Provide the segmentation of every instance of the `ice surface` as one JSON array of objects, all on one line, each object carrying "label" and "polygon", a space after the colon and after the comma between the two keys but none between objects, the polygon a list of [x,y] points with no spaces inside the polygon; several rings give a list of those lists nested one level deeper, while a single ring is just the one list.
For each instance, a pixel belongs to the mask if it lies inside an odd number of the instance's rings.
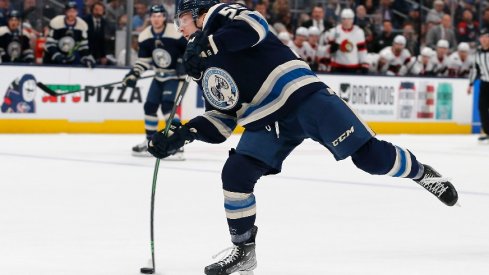
[{"label": "ice surface", "polygon": [[[475,135],[457,136],[395,135],[379,137],[410,149],[423,162],[429,163],[445,176],[450,177],[459,191],[461,207],[447,207],[430,194],[409,180],[369,175],[359,170],[348,160],[337,163],[325,149],[310,140],[299,146],[286,161],[281,175],[263,177],[256,186],[259,231],[257,239],[258,275],[300,275],[304,274],[339,275],[461,275],[489,275],[489,145],[478,145]],[[145,265],[150,257],[149,236],[149,208],[154,159],[131,157],[130,148],[141,141],[141,135],[0,135],[0,274],[71,275],[112,274],[116,275],[139,274],[139,268]],[[155,216],[157,270],[159,274],[203,274],[203,267],[213,261],[210,256],[230,245],[223,207],[220,173],[229,149],[237,143],[239,136],[234,136],[224,144],[213,145],[195,142],[186,147],[186,162],[161,162],[158,183]]]}]

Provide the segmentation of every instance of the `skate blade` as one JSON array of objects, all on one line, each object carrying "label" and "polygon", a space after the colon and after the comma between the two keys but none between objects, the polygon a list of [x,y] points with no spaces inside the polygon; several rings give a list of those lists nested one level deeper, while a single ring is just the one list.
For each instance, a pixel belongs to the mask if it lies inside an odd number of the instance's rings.
[{"label": "skate blade", "polygon": [[254,275],[254,271],[239,271],[239,274],[242,275]]}]

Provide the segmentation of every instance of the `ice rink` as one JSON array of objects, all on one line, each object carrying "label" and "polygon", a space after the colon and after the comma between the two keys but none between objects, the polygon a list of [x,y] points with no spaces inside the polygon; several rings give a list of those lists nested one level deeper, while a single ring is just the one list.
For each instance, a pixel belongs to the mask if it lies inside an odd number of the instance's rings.
[{"label": "ice rink", "polygon": [[[489,273],[489,145],[478,144],[474,135],[435,136],[419,135],[378,136],[410,149],[420,161],[430,164],[445,176],[450,177],[459,191],[461,207],[447,207],[426,191],[409,180],[369,175],[357,169],[349,159],[337,163],[326,149],[311,141],[305,142],[286,160],[282,174],[261,178],[255,189],[258,210],[257,221],[259,228],[257,239],[258,275],[485,275]],[[149,210],[152,178],[155,159],[131,157],[129,148],[141,141],[142,135],[0,135],[0,275],[110,275],[139,274],[139,268],[145,266],[150,258],[149,233]],[[203,273],[204,266],[214,261],[211,256],[230,245],[223,205],[220,173],[229,149],[237,144],[239,136],[233,136],[225,144],[213,145],[195,142],[186,147],[186,162],[161,162],[157,189],[156,210],[156,265],[158,274],[194,275]]]}]

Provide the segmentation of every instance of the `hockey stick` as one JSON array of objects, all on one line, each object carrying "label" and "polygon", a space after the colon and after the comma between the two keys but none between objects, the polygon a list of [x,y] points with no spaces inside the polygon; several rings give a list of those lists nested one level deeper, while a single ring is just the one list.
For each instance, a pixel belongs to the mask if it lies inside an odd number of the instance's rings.
[{"label": "hockey stick", "polygon": [[[42,90],[48,94],[52,96],[59,96],[80,92],[84,92],[86,91],[86,87],[81,89],[59,93],[51,89],[47,86],[41,82],[37,82],[37,86]],[[114,82],[101,85],[92,87],[93,88],[101,88],[119,84],[124,82],[122,81],[117,81],[119,82]],[[137,80],[140,80],[154,77],[156,75],[151,75],[147,76],[141,77]]]},{"label": "hockey stick", "polygon": [[[144,274],[155,274],[155,266],[154,243],[154,215],[155,195],[157,179],[159,167],[160,159],[156,159],[153,176],[152,185],[151,201],[150,220],[150,241],[152,261],[152,267],[144,267],[140,269],[140,272]],[[175,115],[177,108],[181,103],[184,95],[187,89],[191,79],[188,75],[183,83],[178,92],[173,106],[169,116],[166,122],[165,128],[163,132],[164,135],[167,136],[173,119]]]}]

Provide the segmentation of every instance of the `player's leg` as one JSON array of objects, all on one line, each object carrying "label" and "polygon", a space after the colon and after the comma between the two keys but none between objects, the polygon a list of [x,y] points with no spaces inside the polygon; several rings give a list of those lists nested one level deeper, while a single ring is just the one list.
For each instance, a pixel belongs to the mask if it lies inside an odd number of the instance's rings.
[{"label": "player's leg", "polygon": [[430,166],[419,163],[414,155],[410,151],[385,141],[381,141],[373,137],[373,132],[350,108],[347,104],[333,93],[327,92],[323,93],[317,93],[308,98],[299,108],[301,125],[309,136],[318,141],[328,148],[338,161],[350,156],[357,167],[371,174],[398,177],[411,178],[440,199],[444,203],[451,206],[455,204],[458,197],[455,189],[451,183],[445,180]]},{"label": "player's leg", "polygon": [[479,102],[478,106],[479,110],[482,129],[484,133],[479,138],[480,141],[483,141],[487,139],[487,135],[489,135],[489,82],[481,81],[480,80]]},{"label": "player's leg", "polygon": [[161,101],[162,93],[162,83],[154,79],[153,80],[150,86],[146,100],[144,104],[144,118],[146,138],[143,142],[137,145],[132,148],[133,155],[138,156],[151,156],[147,151],[147,142],[151,139],[152,135],[156,133],[158,129],[158,119],[157,112]]},{"label": "player's leg", "polygon": [[282,162],[293,149],[303,141],[302,137],[292,138],[288,137],[286,131],[278,138],[275,131],[270,131],[265,128],[257,131],[245,131],[236,150],[231,150],[222,172],[222,177],[226,216],[233,246],[231,253],[222,260],[210,265],[205,268],[205,274],[228,274],[238,271],[247,271],[252,270],[256,267],[255,240],[257,229],[255,225],[256,211],[256,200],[253,192],[255,184],[261,176],[280,172]]}]

